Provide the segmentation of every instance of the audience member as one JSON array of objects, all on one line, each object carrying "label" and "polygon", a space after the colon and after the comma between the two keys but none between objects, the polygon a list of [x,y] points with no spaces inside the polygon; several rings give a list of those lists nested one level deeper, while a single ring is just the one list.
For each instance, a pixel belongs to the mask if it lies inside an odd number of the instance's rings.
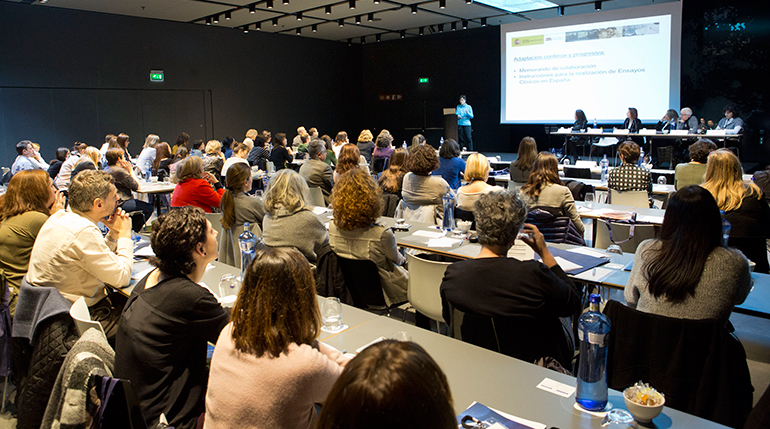
[{"label": "audience member", "polygon": [[328,243],[328,232],[323,224],[313,212],[307,202],[308,192],[308,186],[305,180],[297,173],[290,169],[279,170],[271,179],[264,197],[264,203],[267,213],[263,220],[263,242],[267,245],[273,247],[296,247],[311,263],[316,261],[318,252],[324,244]]},{"label": "audience member", "polygon": [[198,418],[205,410],[204,400],[208,376],[207,361],[207,342],[214,342],[230,319],[228,311],[222,307],[208,289],[199,285],[208,265],[218,257],[217,233],[200,208],[185,207],[164,213],[154,225],[151,237],[151,246],[156,256],[150,259],[156,268],[135,285],[120,319],[116,348],[114,373],[116,377],[129,380],[137,396],[148,427],[155,427],[162,412],[171,426],[178,428],[196,428]]},{"label": "audience member", "polygon": [[120,202],[119,204],[126,213],[139,212],[131,216],[132,224],[132,230],[139,232],[148,219],[151,217],[153,210],[152,204],[142,201],[133,198],[133,193],[139,189],[139,184],[134,174],[130,163],[124,159],[124,152],[117,148],[113,148],[108,150],[105,156],[107,160],[107,166],[105,169],[113,178]]},{"label": "audience member", "polygon": [[690,155],[691,161],[686,164],[678,164],[675,169],[675,190],[693,185],[699,185],[703,183],[705,174],[707,169],[708,154],[718,148],[711,140],[703,138],[690,145],[688,150]]},{"label": "audience member", "polygon": [[724,218],[731,223],[729,246],[738,248],[750,260],[756,263],[755,272],[764,273],[770,273],[770,266],[765,245],[766,239],[770,238],[770,208],[760,188],[755,183],[744,183],[742,177],[743,170],[737,157],[727,149],[720,149],[713,152],[709,155],[705,181],[701,186],[708,190],[714,197],[719,208],[725,212]]},{"label": "audience member", "polygon": [[132,162],[130,154],[128,151],[128,147],[130,143],[128,135],[124,133],[120,133],[113,142],[111,139],[109,148],[116,147],[123,149],[125,153],[124,156],[127,161]]},{"label": "audience member", "polygon": [[348,135],[345,131],[341,131],[336,135],[332,149],[335,153],[336,158],[339,159],[341,150],[344,145],[349,143]]},{"label": "audience member", "polygon": [[16,150],[18,155],[11,167],[11,174],[14,175],[20,171],[35,169],[47,170],[49,168],[46,164],[39,162],[35,155],[35,150],[31,141],[27,140],[19,142],[16,146]]},{"label": "audience member", "polygon": [[165,142],[161,142],[155,146],[156,152],[156,157],[152,167],[153,175],[157,176],[161,180],[167,177],[170,177],[170,166],[174,161],[169,145]]},{"label": "audience member", "polygon": [[[187,133],[183,132],[177,137],[176,142],[172,149],[172,153],[175,155],[177,154],[179,149],[183,147],[187,148],[190,138],[190,137]],[[189,152],[189,147],[188,150]]]},{"label": "audience member", "polygon": [[57,189],[66,189],[71,179],[71,175],[72,171],[82,155],[84,155],[88,146],[83,143],[76,143],[73,148],[73,152],[62,165],[61,169],[54,180],[54,183]]},{"label": "audience member", "polygon": [[[108,172],[88,170],[82,172],[73,179],[69,187],[69,203],[72,211],[60,210],[52,214],[39,231],[32,250],[26,281],[32,286],[57,288],[64,297],[74,303],[79,297],[84,297],[92,319],[101,323],[108,339],[114,338],[117,330],[117,324],[125,299],[119,292],[109,292],[105,286],[122,287],[128,285],[132,275],[133,259],[133,244],[130,220],[124,211],[117,207],[117,191],[112,177]],[[96,225],[100,222],[110,229],[105,237]]]},{"label": "audience member", "polygon": [[206,145],[205,154],[203,158],[204,171],[215,176],[218,181],[222,181],[221,173],[224,163],[224,157],[221,151],[221,143],[216,140],[209,140]]},{"label": "audience member", "polygon": [[104,142],[100,149],[100,152],[103,156],[110,147],[110,144],[112,141],[118,139],[116,135],[110,133],[105,135]]},{"label": "audience member", "polygon": [[332,196],[332,206],[334,210],[334,220],[329,225],[329,243],[336,254],[341,257],[358,260],[370,260],[377,266],[386,303],[390,305],[405,302],[407,298],[408,272],[402,267],[406,261],[397,248],[395,235],[390,228],[376,222],[382,211],[379,189],[373,179],[361,169],[353,169],[343,175],[336,184]]},{"label": "audience member", "polygon": [[334,168],[338,163],[336,154],[333,149],[333,141],[330,136],[324,135],[319,138],[324,142],[326,149],[327,154],[324,162],[331,167]]},{"label": "audience member", "polygon": [[272,162],[276,170],[280,170],[289,168],[289,165],[294,159],[292,154],[286,146],[286,135],[283,133],[276,133],[274,140],[274,146],[268,158],[268,161]]},{"label": "audience member", "polygon": [[205,428],[264,427],[315,428],[318,418],[315,404],[323,403],[348,360],[338,351],[317,340],[322,325],[311,267],[299,251],[288,248],[266,248],[258,251],[253,262],[249,266],[233,310],[234,318],[221,332],[213,354],[206,401]]},{"label": "audience member", "polygon": [[222,152],[225,159],[225,161],[230,158],[233,154],[233,152],[231,146],[235,140],[231,137],[228,136],[221,140],[222,146]]},{"label": "audience member", "polygon": [[650,172],[635,165],[639,158],[640,154],[640,149],[638,145],[632,141],[628,140],[619,145],[618,152],[622,165],[611,170],[609,174],[608,184],[608,188],[621,192],[632,191],[646,191],[648,194],[649,206],[653,208],[652,191],[653,187]]},{"label": "audience member", "polygon": [[[222,213],[221,225],[226,229],[231,229],[235,226],[242,226],[246,221],[255,226],[251,230],[257,236],[261,236],[261,227],[265,213],[264,205],[261,199],[247,195],[247,191],[251,190],[252,177],[250,168],[247,164],[240,162],[231,165],[226,178],[226,189],[221,199],[220,206]],[[244,152],[246,147],[243,145]]]},{"label": "audience member", "polygon": [[472,212],[475,203],[481,195],[493,192],[503,191],[503,187],[489,185],[487,182],[489,175],[490,167],[488,159],[482,154],[478,153],[474,153],[469,156],[466,164],[464,177],[468,184],[459,188],[457,194],[457,208],[470,212]]},{"label": "audience member", "polygon": [[87,147],[83,156],[81,156],[78,162],[72,170],[70,176],[70,180],[74,180],[75,176],[81,172],[85,170],[100,170],[101,164],[100,166],[101,153],[94,147],[91,146]]},{"label": "audience member", "polygon": [[[9,300],[11,316],[15,313],[16,302],[21,282],[28,269],[31,253],[36,237],[49,216],[63,209],[64,205],[64,197],[53,185],[52,181],[41,169],[22,170],[12,177],[4,194],[0,196],[0,297]],[[5,298],[4,293],[6,281],[11,294]]]},{"label": "audience member", "polygon": [[[249,151],[248,146],[242,143],[233,142],[232,147],[232,156],[225,161],[221,170],[221,177],[225,178],[227,175],[228,169],[233,165],[237,163],[241,163],[246,165],[249,168],[251,163],[246,159],[249,155]],[[251,184],[249,184],[247,191],[251,189]],[[264,149],[256,146],[254,150],[259,149]]]},{"label": "audience member", "polygon": [[431,174],[443,177],[453,190],[459,187],[466,165],[460,156],[461,152],[460,147],[456,141],[452,139],[447,139],[441,147],[439,151],[440,167]]},{"label": "audience member", "polygon": [[425,144],[426,140],[424,136],[421,134],[417,134],[412,138],[411,143],[408,149],[409,154],[413,153],[414,149],[418,146]]},{"label": "audience member", "polygon": [[536,142],[534,138],[530,137],[524,137],[520,142],[518,149],[518,156],[516,160],[512,162],[509,167],[510,179],[515,182],[521,184],[527,183],[528,180],[533,171],[535,161],[538,155]]},{"label": "audience member", "polygon": [[56,152],[55,159],[51,163],[47,171],[49,175],[52,179],[55,179],[61,170],[63,164],[70,155],[70,151],[65,147],[59,147]]},{"label": "audience member", "polygon": [[356,145],[348,143],[343,146],[338,157],[338,164],[333,173],[333,180],[336,182],[341,176],[343,174],[352,169],[361,168],[365,170],[369,175],[369,169],[367,165],[362,163],[363,156],[360,153]]},{"label": "audience member", "polygon": [[270,151],[267,146],[267,141],[265,137],[260,136],[255,139],[253,147],[247,154],[246,158],[249,165],[257,167],[262,170],[267,170],[267,161],[270,155]]},{"label": "audience member", "polygon": [[249,151],[251,151],[252,150],[254,146],[254,142],[258,135],[258,133],[256,129],[250,129],[246,132],[245,137],[243,143],[247,145],[249,147]]},{"label": "audience member", "polygon": [[658,238],[642,242],[637,249],[632,271],[624,293],[627,305],[644,312],[670,317],[688,319],[706,319],[713,318],[727,321],[734,306],[744,301],[751,287],[751,281],[748,262],[740,251],[721,246],[721,218],[716,202],[708,190],[694,185],[680,189],[671,197]]},{"label": "audience member", "polygon": [[558,175],[558,161],[555,155],[548,152],[541,152],[535,160],[534,169],[527,182],[521,189],[521,198],[528,206],[529,210],[540,209],[547,211],[558,217],[568,216],[580,235],[584,234],[585,228],[577,211],[573,195],[568,187],[564,186]]},{"label": "audience member", "polygon": [[196,156],[202,158],[203,158],[204,154],[205,146],[204,140],[198,139],[191,143],[190,144],[190,150],[189,152],[190,156]]},{"label": "audience member", "polygon": [[299,170],[299,174],[306,180],[309,187],[320,188],[323,194],[325,204],[329,204],[333,183],[332,184],[333,173],[332,169],[324,162],[327,152],[323,141],[317,138],[309,142],[308,149],[309,159],[305,161]]},{"label": "audience member", "polygon": [[292,143],[292,149],[296,152],[297,149],[302,142],[301,143],[301,138],[302,134],[306,134],[307,132],[304,126],[301,126],[297,128],[297,135],[293,138]]},{"label": "audience member", "polygon": [[375,142],[375,148],[372,154],[373,157],[390,158],[394,148],[392,147],[393,137],[389,131],[384,128],[378,135]]},{"label": "audience member", "polygon": [[385,340],[366,348],[348,363],[329,394],[321,413],[318,429],[401,428],[409,427],[416,428],[453,429],[458,428],[450,388],[446,377],[438,365],[422,347],[416,343]]},{"label": "audience member", "polygon": [[304,133],[300,135],[300,143],[295,152],[298,154],[304,154],[298,159],[304,159],[305,153],[307,153],[307,147],[309,143],[310,139],[310,135],[306,133]]},{"label": "audience member", "polygon": [[176,174],[177,184],[172,194],[171,201],[171,207],[180,207],[190,205],[201,208],[207,213],[212,213],[214,208],[219,208],[221,197],[225,190],[215,176],[207,172],[204,172],[203,161],[198,156],[191,156],[184,159],[176,170]]},{"label": "audience member", "polygon": [[366,161],[370,165],[373,152],[375,145],[373,142],[373,135],[370,130],[364,129],[360,134],[357,141],[357,147],[359,151]]},{"label": "audience member", "polygon": [[159,137],[154,134],[149,134],[146,138],[141,152],[137,159],[136,164],[140,168],[144,170],[147,164],[153,165],[156,159],[156,146],[159,141]]},{"label": "audience member", "polygon": [[[581,309],[580,297],[577,289],[552,256],[540,232],[534,225],[524,224],[527,211],[526,205],[512,192],[497,192],[481,196],[475,204],[474,212],[481,251],[476,258],[453,263],[447,268],[440,289],[443,305],[444,321],[451,322],[453,308],[466,314],[462,326],[463,340],[486,347],[491,345],[480,340],[479,331],[483,324],[482,320],[496,320],[500,323],[515,318],[523,330],[497,333],[497,350],[530,362],[543,357],[553,357],[565,368],[570,369],[574,351],[570,333],[558,318],[571,316]],[[540,256],[542,262],[533,260],[523,261],[507,257],[508,251],[513,245],[520,230],[528,235],[521,239]]]},{"label": "audience member", "polygon": [[419,145],[409,155],[407,165],[409,172],[404,175],[402,190],[403,200],[406,204],[407,212],[406,219],[428,223],[436,223],[436,208],[442,205],[442,198],[449,188],[449,184],[440,176],[434,176],[430,174],[440,166],[438,156],[434,148],[428,145]]},{"label": "audience member", "polygon": [[409,154],[406,148],[396,148],[391,155],[388,167],[382,174],[379,179],[378,183],[383,192],[397,195],[401,198],[403,182],[404,177],[407,172],[406,166]]}]

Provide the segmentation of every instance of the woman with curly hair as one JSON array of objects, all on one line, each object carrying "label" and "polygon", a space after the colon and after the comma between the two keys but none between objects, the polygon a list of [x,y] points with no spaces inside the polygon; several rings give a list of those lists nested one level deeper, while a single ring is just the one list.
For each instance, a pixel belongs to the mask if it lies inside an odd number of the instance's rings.
[{"label": "woman with curly hair", "polygon": [[765,240],[770,237],[770,208],[760,188],[754,182],[747,184],[742,181],[743,170],[739,160],[733,153],[726,149],[720,149],[712,152],[708,157],[708,164],[704,182],[701,186],[710,192],[714,197],[720,210],[725,212],[724,218],[731,223],[729,245],[742,251],[748,259],[756,263],[755,272],[766,273],[770,272],[770,265],[768,261]]},{"label": "woman with curly hair", "polygon": [[358,260],[371,260],[377,265],[386,303],[390,305],[407,301],[408,272],[401,266],[405,263],[405,259],[398,250],[394,233],[391,229],[376,222],[381,213],[380,190],[372,178],[361,169],[353,169],[342,176],[333,189],[331,203],[334,210],[334,219],[329,226],[329,242],[335,253],[341,257]]},{"label": "woman with curly hair", "polygon": [[156,256],[150,260],[156,268],[136,284],[123,310],[118,329],[114,370],[115,376],[130,380],[137,395],[148,426],[154,426],[161,414],[165,414],[171,425],[177,428],[196,428],[198,418],[205,410],[204,400],[208,374],[206,359],[207,342],[214,342],[230,320],[229,311],[223,308],[209,290],[199,285],[208,265],[218,257],[217,234],[201,209],[187,206],[167,212],[160,217],[154,226],[151,237],[151,246]]},{"label": "woman with curly hair", "polygon": [[406,215],[408,220],[429,223],[436,222],[435,210],[442,205],[442,198],[449,188],[448,182],[440,176],[431,176],[432,172],[439,168],[440,164],[438,155],[433,147],[427,144],[418,146],[410,153],[407,163],[408,172],[404,177],[402,191],[403,200],[406,204],[407,211]]},{"label": "woman with curly hair", "polygon": [[530,211],[537,208],[545,210],[557,216],[566,216],[570,218],[579,234],[583,234],[585,229],[576,209],[574,198],[569,188],[563,185],[558,175],[558,161],[554,154],[547,152],[540,152],[534,164],[534,169],[527,183],[521,189],[521,198],[528,206]]},{"label": "woman with curly hair", "polygon": [[349,359],[336,350],[317,340],[321,330],[321,322],[312,270],[308,262],[297,250],[288,248],[265,248],[257,251],[253,262],[249,265],[233,311],[233,321],[220,333],[211,362],[211,370],[206,397],[205,429],[232,428],[315,428],[318,417],[315,403],[323,403]]},{"label": "woman with curly hair", "polygon": [[406,148],[396,148],[391,155],[388,168],[383,172],[378,181],[378,183],[383,192],[397,195],[401,198],[402,187],[404,177],[407,173],[406,164],[409,154]]},{"label": "woman with curly hair", "polygon": [[333,175],[333,180],[336,182],[341,176],[343,174],[353,169],[361,167],[363,169],[369,174],[369,170],[367,164],[362,164],[362,157],[356,145],[350,144],[345,144],[340,151],[338,158],[338,163]]}]

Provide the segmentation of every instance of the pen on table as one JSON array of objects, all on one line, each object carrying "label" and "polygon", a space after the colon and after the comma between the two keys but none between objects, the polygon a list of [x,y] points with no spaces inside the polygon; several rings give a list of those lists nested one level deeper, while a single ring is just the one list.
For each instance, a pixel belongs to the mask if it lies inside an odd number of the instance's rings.
[{"label": "pen on table", "polygon": [[596,268],[593,268],[592,273],[592,277],[595,277],[596,275]]}]

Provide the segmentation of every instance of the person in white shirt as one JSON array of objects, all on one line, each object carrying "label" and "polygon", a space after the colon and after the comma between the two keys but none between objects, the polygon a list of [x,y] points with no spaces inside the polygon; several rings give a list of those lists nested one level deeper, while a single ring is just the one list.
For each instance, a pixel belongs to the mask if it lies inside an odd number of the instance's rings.
[{"label": "person in white shirt", "polygon": [[[26,281],[32,286],[57,288],[63,297],[74,303],[79,297],[85,297],[92,319],[101,322],[108,339],[114,338],[117,332],[117,324],[126,298],[118,293],[109,293],[104,285],[123,287],[128,285],[132,275],[133,243],[131,236],[131,220],[122,209],[117,208],[117,191],[112,177],[108,172],[93,170],[84,170],[75,177],[69,187],[69,199],[71,211],[58,211],[47,220],[39,232],[32,250]],[[110,230],[104,238],[97,225],[100,221]]]},{"label": "person in white shirt", "polygon": [[14,175],[20,171],[26,170],[39,169],[47,170],[47,165],[41,164],[41,162],[37,160],[36,155],[38,157],[31,141],[24,140],[16,144],[16,150],[18,155],[11,168],[11,174]]}]

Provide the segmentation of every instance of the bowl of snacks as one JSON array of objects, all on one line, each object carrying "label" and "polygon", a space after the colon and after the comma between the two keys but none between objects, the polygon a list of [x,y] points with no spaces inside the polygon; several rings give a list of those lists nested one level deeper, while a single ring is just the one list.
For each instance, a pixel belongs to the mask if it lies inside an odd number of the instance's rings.
[{"label": "bowl of snacks", "polygon": [[646,383],[639,381],[634,385],[624,390],[623,394],[626,407],[638,422],[643,423],[649,423],[662,412],[665,401],[664,395]]}]

